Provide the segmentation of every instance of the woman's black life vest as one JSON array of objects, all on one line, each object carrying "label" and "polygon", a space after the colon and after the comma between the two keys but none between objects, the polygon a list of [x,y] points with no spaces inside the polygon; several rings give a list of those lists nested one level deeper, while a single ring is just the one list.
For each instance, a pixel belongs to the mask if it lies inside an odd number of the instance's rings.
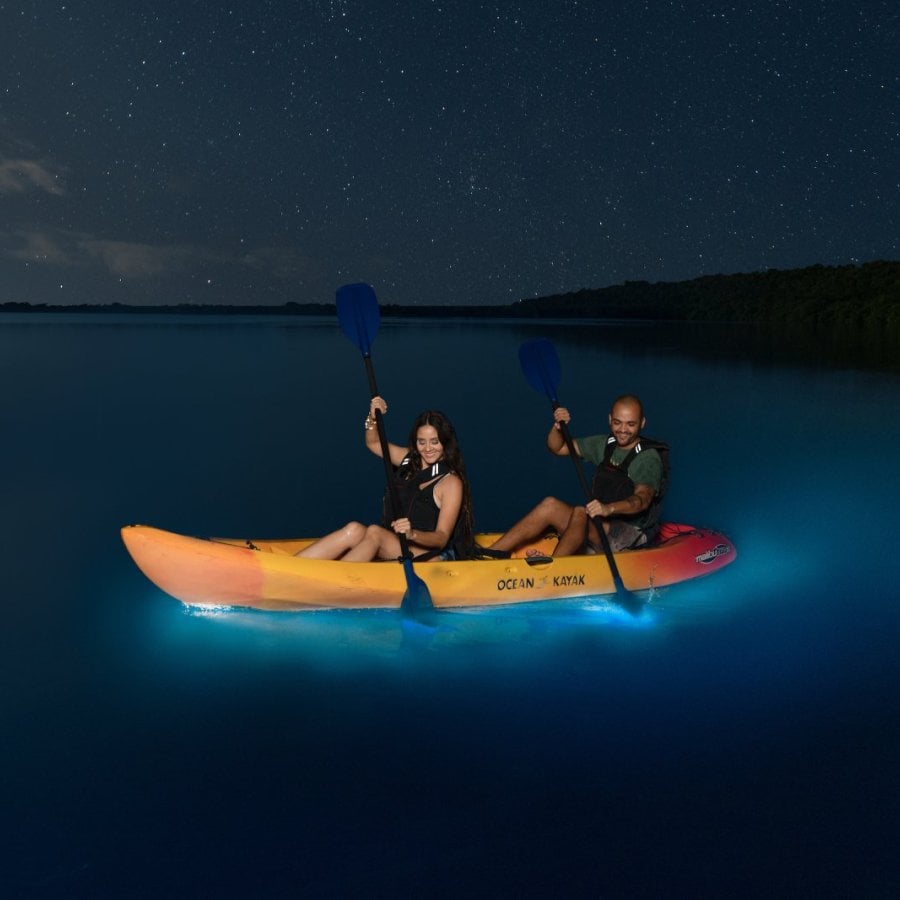
[{"label": "woman's black life vest", "polygon": [[[663,469],[659,487],[648,509],[636,515],[641,516],[644,521],[642,528],[651,540],[658,529],[662,499],[668,486],[669,476],[669,448],[666,443],[649,438],[642,437],[617,466],[612,461],[612,456],[617,444],[616,438],[610,434],[605,448],[603,462],[596,468],[591,489],[592,497],[603,503],[611,503],[628,498],[634,494],[635,484],[628,475],[628,469],[641,451],[653,449],[659,453]],[[626,520],[631,517],[621,516]]]},{"label": "woman's black life vest", "polygon": [[[437,527],[440,511],[433,496],[436,485],[452,471],[445,462],[441,460],[414,473],[411,469],[411,459],[407,455],[394,471],[394,490],[398,506],[392,515],[390,493],[386,492],[384,500],[383,526],[389,530],[391,521],[400,518],[409,518],[412,529],[420,531],[434,531]],[[454,547],[459,536],[462,515],[459,516],[450,539],[445,547],[428,551],[414,558],[420,560],[439,555],[448,547]]]}]

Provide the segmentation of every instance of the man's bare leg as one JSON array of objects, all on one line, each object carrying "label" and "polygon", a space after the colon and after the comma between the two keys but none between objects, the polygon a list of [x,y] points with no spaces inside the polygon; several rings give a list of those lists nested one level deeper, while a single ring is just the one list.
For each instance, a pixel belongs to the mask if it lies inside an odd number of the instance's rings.
[{"label": "man's bare leg", "polygon": [[566,530],[572,516],[573,507],[565,502],[553,497],[548,497],[543,500],[491,545],[491,549],[503,551],[511,551],[526,543],[539,537],[550,528],[561,534]]},{"label": "man's bare leg", "polygon": [[576,555],[582,552],[587,538],[588,526],[588,518],[586,510],[582,507],[574,507],[567,525],[560,533],[560,537],[557,545],[553,552],[553,556],[567,556]]}]

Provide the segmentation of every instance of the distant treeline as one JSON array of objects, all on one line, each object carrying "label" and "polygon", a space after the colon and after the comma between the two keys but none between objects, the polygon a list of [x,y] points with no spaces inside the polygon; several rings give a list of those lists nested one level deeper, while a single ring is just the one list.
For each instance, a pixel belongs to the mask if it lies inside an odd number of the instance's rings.
[{"label": "distant treeline", "polygon": [[[584,318],[836,326],[842,328],[868,330],[874,328],[900,333],[900,261],[878,261],[864,264],[833,267],[819,265],[793,270],[769,270],[757,273],[707,276],[683,282],[661,282],[629,281],[616,286],[522,300],[507,306],[422,306],[382,305],[383,316],[493,318]],[[0,304],[0,312],[74,312],[245,315],[334,315],[334,304],[323,303],[301,304],[292,301],[280,306],[245,306],[184,303],[166,306],[136,306],[118,303],[89,305],[52,305],[9,302]]]},{"label": "distant treeline", "polygon": [[623,285],[521,301],[516,306],[530,316],[579,317],[658,320],[709,321],[765,324],[810,324],[830,326],[893,328],[900,331],[900,261],[877,261],[858,266],[829,267],[820,265],[794,270],[770,270],[758,273],[708,276],[677,283],[627,282]]},{"label": "distant treeline", "polygon": [[34,304],[19,302],[7,302],[0,305],[0,312],[103,313],[128,314],[223,315],[280,315],[333,316],[335,312],[335,305],[322,303],[310,304],[301,304],[291,302],[278,306],[228,305],[183,303],[170,305],[139,305],[118,303],[104,304]]}]

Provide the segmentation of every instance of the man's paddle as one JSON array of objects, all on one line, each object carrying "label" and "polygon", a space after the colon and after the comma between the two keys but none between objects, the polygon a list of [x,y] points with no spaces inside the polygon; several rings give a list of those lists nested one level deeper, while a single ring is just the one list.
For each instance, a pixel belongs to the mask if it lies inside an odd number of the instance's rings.
[{"label": "man's paddle", "polygon": [[[343,285],[336,291],[337,313],[341,330],[360,349],[365,363],[371,397],[379,396],[371,355],[371,346],[379,328],[380,312],[376,296],[372,287],[364,283]],[[401,561],[408,586],[401,602],[401,610],[407,614],[433,609],[433,602],[428,588],[424,581],[415,573],[406,535],[398,534],[401,550]],[[397,517],[399,511],[387,438],[381,410],[375,409],[375,420],[382,452],[389,500],[393,518]]]},{"label": "man's paddle", "polygon": [[[524,343],[520,346],[519,355],[522,370],[529,384],[536,390],[543,393],[550,401],[554,410],[559,407],[557,392],[561,376],[561,368],[558,356],[552,343],[547,338],[538,338]],[[603,525],[602,517],[594,516],[592,520],[599,535],[602,548],[611,572],[619,602],[629,610],[639,609],[639,602],[623,583]],[[587,500],[592,500],[591,491],[569,430],[566,423],[560,421],[559,426],[570,456],[575,466],[582,489]]]}]

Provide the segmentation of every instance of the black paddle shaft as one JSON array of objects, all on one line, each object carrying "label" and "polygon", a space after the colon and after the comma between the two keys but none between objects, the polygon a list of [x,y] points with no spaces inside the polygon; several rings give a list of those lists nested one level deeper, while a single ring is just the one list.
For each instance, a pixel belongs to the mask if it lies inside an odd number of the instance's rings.
[{"label": "black paddle shaft", "polygon": [[[602,548],[608,563],[617,593],[624,595],[629,593],[622,579],[604,527],[603,519],[599,516],[592,516],[592,520],[598,533]],[[592,494],[589,486],[567,423],[559,422],[559,427],[575,467],[584,495],[589,502],[592,498]],[[559,403],[554,400],[553,405],[554,410],[559,407]]]},{"label": "black paddle shaft", "polygon": [[[375,409],[375,419],[385,471],[392,520],[398,518],[400,512],[398,499],[394,482],[394,475],[383,418],[381,410]],[[369,353],[363,354],[372,399],[379,395],[373,364]],[[401,549],[401,558],[406,559],[412,559],[406,534],[397,533]]]},{"label": "black paddle shaft", "polygon": [[[561,376],[561,369],[558,356],[552,343],[547,338],[538,338],[521,344],[519,352],[519,357],[523,372],[530,385],[546,396],[555,411],[560,405],[557,399],[557,391]],[[597,529],[602,549],[606,558],[620,602],[627,602],[627,606],[634,607],[630,592],[626,589],[619,572],[601,517],[595,516],[590,518]],[[584,473],[580,458],[566,423],[560,422],[559,427],[569,453],[574,465],[585,497],[588,502],[592,499],[591,491]]]},{"label": "black paddle shaft", "polygon": [[[370,397],[379,396],[370,354],[371,344],[377,332],[380,318],[378,303],[374,291],[370,285],[363,283],[343,285],[336,293],[337,314],[341,330],[359,349],[363,355],[370,387]],[[401,552],[400,560],[408,588],[401,601],[401,612],[415,616],[433,609],[433,603],[427,585],[414,571],[411,552],[405,535],[397,534]],[[385,470],[388,502],[392,519],[398,518],[400,511],[395,488],[389,449],[381,411],[375,410],[375,419]]]},{"label": "black paddle shaft", "polygon": [[[566,422],[558,422],[559,428],[570,455],[575,462],[577,474],[583,493],[588,500],[592,499],[591,491],[584,470],[579,461],[579,457],[572,437]],[[555,410],[561,405],[557,402],[553,402],[553,409]]]}]

